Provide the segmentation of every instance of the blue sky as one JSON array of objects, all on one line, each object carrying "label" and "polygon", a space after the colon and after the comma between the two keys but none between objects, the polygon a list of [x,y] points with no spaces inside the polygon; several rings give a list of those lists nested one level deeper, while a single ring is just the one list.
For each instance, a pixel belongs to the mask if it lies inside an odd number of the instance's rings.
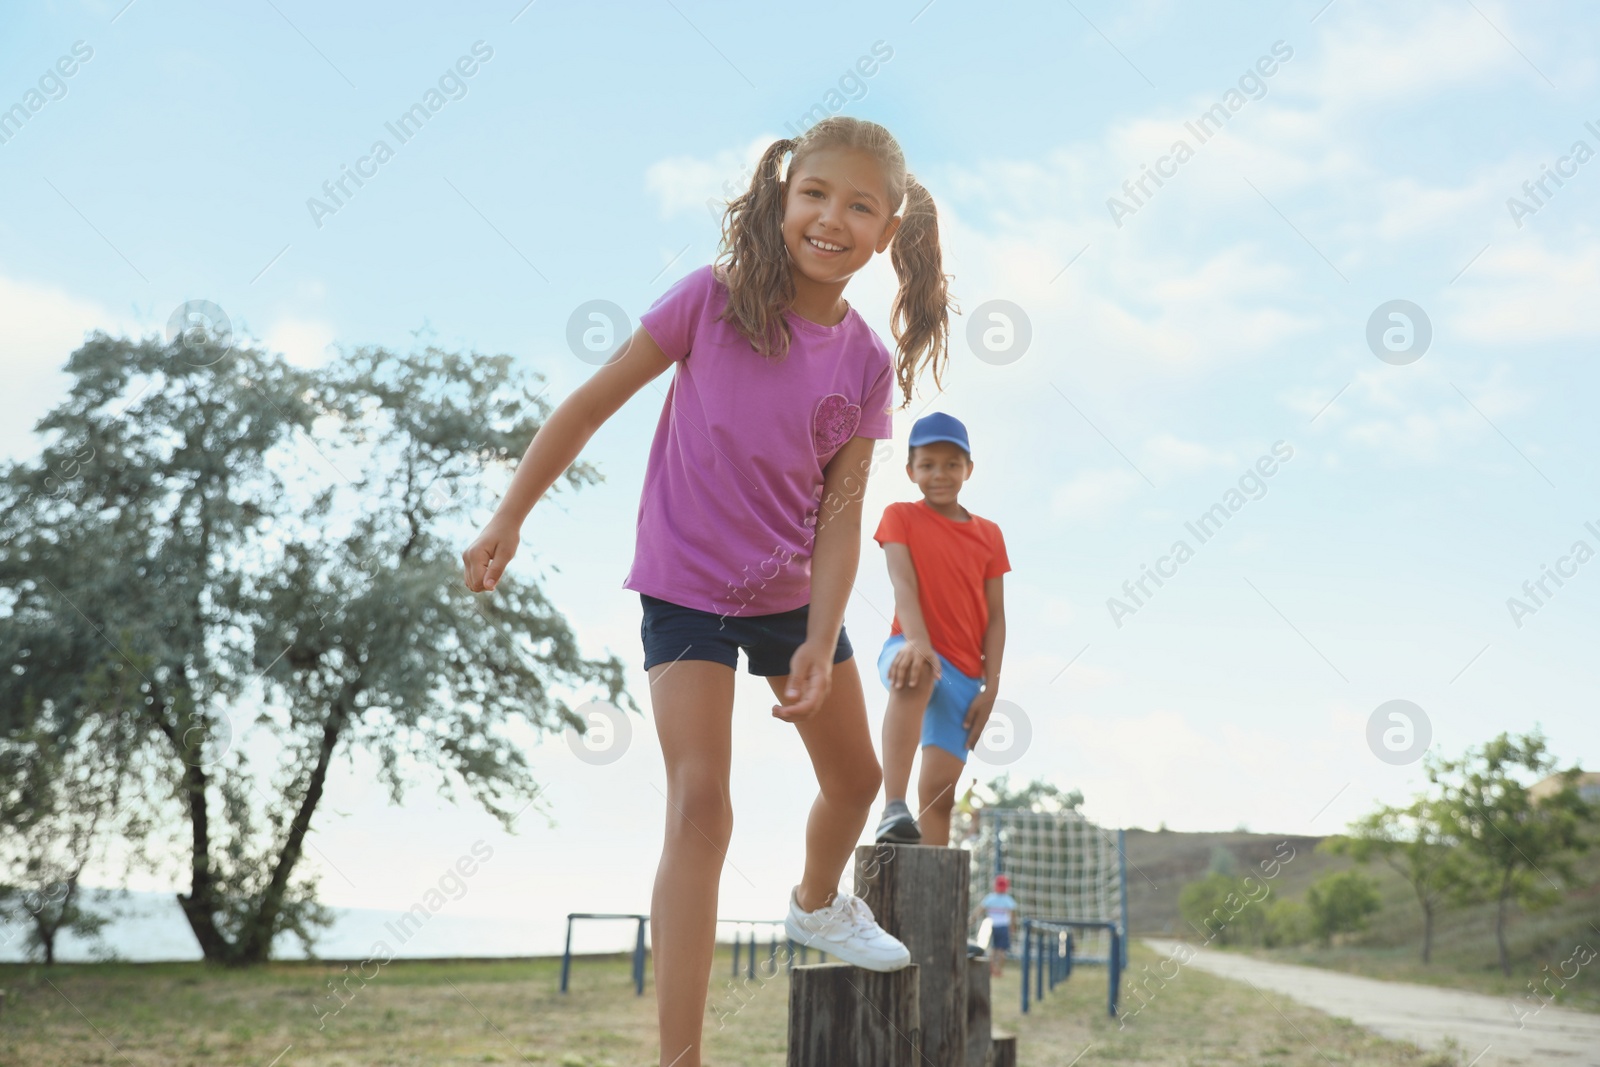
[{"label": "blue sky", "polygon": [[[327,360],[336,344],[408,347],[424,325],[440,345],[515,354],[563,397],[593,369],[566,346],[567,318],[586,300],[610,299],[635,318],[673,280],[714,256],[718,228],[705,205],[813,107],[833,107],[886,124],[940,207],[947,266],[961,307],[944,396],[925,389],[896,423],[896,442],[929,404],[969,423],[977,465],[963,502],[1003,527],[1011,553],[1005,685],[1032,738],[1010,771],[1084,789],[1089,813],[1109,825],[1324,833],[1421,782],[1420,764],[1385,762],[1368,746],[1368,720],[1386,700],[1414,701],[1446,753],[1540,722],[1562,758],[1600,766],[1594,647],[1600,563],[1558,563],[1580,539],[1600,550],[1592,351],[1600,326],[1596,216],[1600,144],[1595,23],[1577,3],[1236,3],[811,5],[777,10],[685,0],[613,6],[513,2],[436,12],[278,0],[228,8],[140,0],[6,13],[0,107],[53,93],[0,147],[0,349],[10,393],[0,449],[18,458],[37,451],[27,428],[65,393],[60,367],[88,330],[154,332],[185,299],[216,301],[240,329],[302,365]],[[629,749],[603,767],[581,762],[559,736],[533,747],[554,823],[530,812],[516,838],[419,790],[405,809],[388,808],[359,757],[343,770],[314,833],[326,899],[345,906],[404,908],[477,837],[497,842],[461,913],[514,916],[541,947],[560,912],[647,909],[663,804],[659,754],[649,720],[636,721]],[[531,516],[514,570],[559,564],[548,585],[590,652],[619,652],[642,702],[637,597],[624,590],[641,476],[665,385],[642,391],[588,446],[607,481]],[[722,890],[724,915],[776,915],[796,874],[810,775],[793,730],[768,718],[765,684],[742,677],[736,711],[735,838]],[[886,633],[893,599],[879,549],[868,539],[846,625],[868,664]],[[1023,309],[1033,340],[1014,362],[979,359],[967,339],[970,315],[996,299]],[[1421,308],[1433,337],[1413,362],[1380,360],[1366,338],[1374,311],[1399,299]],[[1107,602],[1186,538],[1194,553],[1131,614],[1115,620]],[[382,138],[394,152],[330,216],[307,205]],[[885,337],[893,275],[879,259],[846,294]],[[1253,494],[1204,545],[1185,528],[1244,479]],[[1575,572],[1518,621],[1506,601],[1557,564]],[[385,127],[442,82],[441,108],[404,144]],[[873,476],[868,515],[913,493],[892,462]],[[1220,102],[1228,121],[1202,142],[1186,125]],[[1257,484],[1246,473],[1279,442],[1293,454]],[[57,84],[46,76],[81,41],[93,53]],[[1123,188],[1149,166],[1169,175],[1133,202]],[[881,687],[868,677],[869,710],[881,717]],[[307,485],[335,476],[308,457]]]}]

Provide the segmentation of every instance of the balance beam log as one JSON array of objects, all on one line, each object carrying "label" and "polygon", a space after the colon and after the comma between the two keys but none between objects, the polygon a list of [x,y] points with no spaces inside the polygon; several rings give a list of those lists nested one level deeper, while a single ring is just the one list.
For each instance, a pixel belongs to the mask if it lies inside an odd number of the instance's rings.
[{"label": "balance beam log", "polygon": [[992,1048],[987,1067],[1017,1067],[1017,1039],[1015,1035],[1007,1035],[995,1034],[992,1040]]},{"label": "balance beam log", "polygon": [[991,1047],[991,989],[990,960],[986,955],[967,959],[967,1008],[966,1025],[967,1037],[965,1067],[988,1067]]},{"label": "balance beam log", "polygon": [[794,966],[791,971],[787,1067],[923,1067],[919,1017],[919,969],[915,964],[894,972],[878,973],[839,963]]},{"label": "balance beam log", "polygon": [[929,1064],[963,1065],[967,1051],[967,941],[969,853],[957,848],[880,844],[855,849],[855,893],[867,903],[880,926],[907,946],[913,964],[921,968],[920,1012],[923,1049]]}]

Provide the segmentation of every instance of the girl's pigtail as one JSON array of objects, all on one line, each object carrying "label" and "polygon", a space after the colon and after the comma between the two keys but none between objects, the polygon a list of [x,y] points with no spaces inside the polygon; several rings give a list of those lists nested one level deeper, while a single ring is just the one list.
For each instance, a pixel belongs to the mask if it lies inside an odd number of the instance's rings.
[{"label": "girl's pigtail", "polygon": [[949,318],[953,303],[948,290],[948,276],[943,273],[936,209],[931,194],[913,177],[907,174],[906,201],[901,224],[891,244],[891,260],[900,284],[891,310],[891,325],[898,349],[896,372],[905,403],[909,405],[916,379],[925,365],[931,364],[936,387],[942,388],[941,375],[948,362]]},{"label": "girl's pigtail", "polygon": [[787,354],[791,334],[782,312],[792,304],[794,291],[791,268],[781,229],[784,205],[784,193],[781,176],[784,157],[796,147],[793,139],[776,140],[763,154],[747,191],[729,202],[723,217],[721,250],[716,262],[717,275],[729,289],[729,298],[721,320],[731,322],[762,356],[782,358]]}]

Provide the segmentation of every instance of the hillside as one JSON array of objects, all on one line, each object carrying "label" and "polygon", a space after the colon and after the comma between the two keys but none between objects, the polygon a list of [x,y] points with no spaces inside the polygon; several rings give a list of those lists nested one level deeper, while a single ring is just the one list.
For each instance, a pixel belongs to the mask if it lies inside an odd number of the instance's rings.
[{"label": "hillside", "polygon": [[1265,876],[1260,864],[1279,859],[1278,876],[1268,882],[1274,892],[1297,898],[1321,874],[1348,866],[1348,861],[1314,852],[1321,837],[1261,834],[1240,832],[1192,833],[1134,830],[1126,831],[1130,930],[1136,935],[1193,936],[1179,917],[1178,895],[1184,885],[1206,875],[1216,849],[1225,849],[1232,855],[1238,875]]},{"label": "hillside", "polygon": [[[1249,951],[1284,962],[1302,963],[1371,976],[1475,990],[1518,1000],[1531,995],[1530,984],[1548,983],[1538,989],[1544,1000],[1590,1011],[1600,1011],[1600,850],[1593,850],[1575,863],[1580,882],[1555,907],[1536,913],[1513,912],[1507,923],[1507,941],[1514,975],[1508,980],[1497,971],[1493,903],[1442,911],[1436,918],[1432,963],[1420,963],[1422,916],[1408,883],[1379,863],[1365,869],[1377,881],[1383,905],[1365,931],[1327,949],[1312,947]],[[1302,900],[1307,886],[1326,873],[1355,866],[1350,860],[1314,851],[1320,838],[1242,833],[1186,833],[1129,830],[1127,834],[1130,927],[1135,935],[1164,934],[1195,939],[1178,914],[1178,895],[1184,885],[1207,874],[1215,848],[1225,849],[1233,856],[1237,874],[1260,873],[1259,863],[1292,846],[1294,854],[1270,883],[1274,894]],[[1537,1010],[1538,1002],[1527,1000],[1523,1010]]]}]

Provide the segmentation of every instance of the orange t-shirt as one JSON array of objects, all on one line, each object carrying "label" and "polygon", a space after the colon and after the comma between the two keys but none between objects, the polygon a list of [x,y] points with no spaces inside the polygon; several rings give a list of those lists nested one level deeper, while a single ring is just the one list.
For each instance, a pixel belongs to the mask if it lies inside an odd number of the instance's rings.
[{"label": "orange t-shirt", "polygon": [[[946,518],[922,501],[893,503],[886,508],[874,537],[880,545],[893,542],[907,545],[917,577],[919,604],[935,651],[969,677],[983,677],[984,638],[989,623],[985,581],[1011,570],[1000,528],[993,522],[975,515],[963,522]],[[897,613],[892,624],[891,636],[903,633]]]}]

